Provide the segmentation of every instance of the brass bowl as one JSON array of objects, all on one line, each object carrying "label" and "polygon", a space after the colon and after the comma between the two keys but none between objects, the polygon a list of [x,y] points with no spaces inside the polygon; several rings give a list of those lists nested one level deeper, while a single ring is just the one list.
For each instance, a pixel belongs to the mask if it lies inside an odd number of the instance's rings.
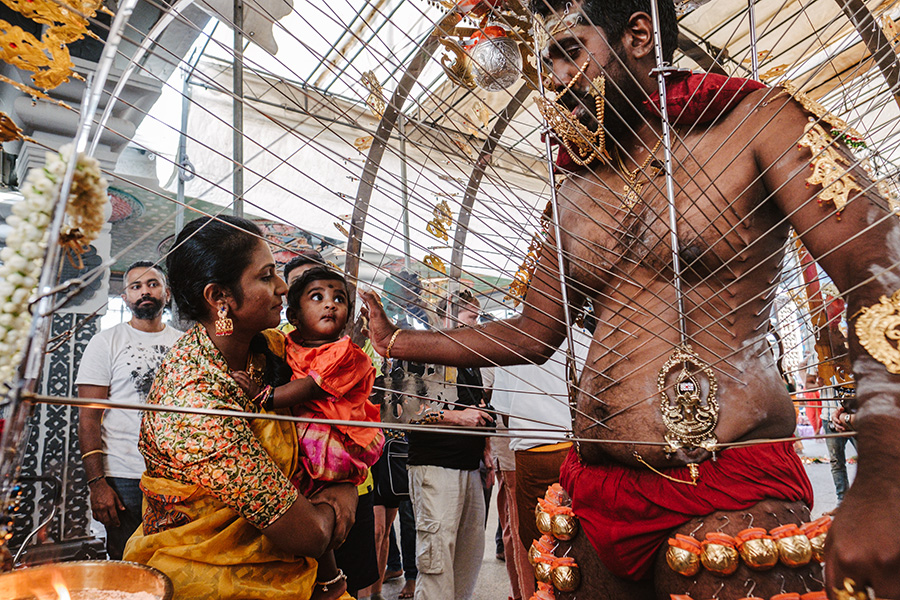
[{"label": "brass bowl", "polygon": [[146,592],[158,600],[172,600],[174,596],[173,585],[166,575],[154,568],[133,562],[119,561],[73,561],[20,569],[8,573],[0,574],[0,600],[15,600],[34,597],[57,598],[53,583],[62,583],[70,593],[88,590],[113,590],[123,592]]}]

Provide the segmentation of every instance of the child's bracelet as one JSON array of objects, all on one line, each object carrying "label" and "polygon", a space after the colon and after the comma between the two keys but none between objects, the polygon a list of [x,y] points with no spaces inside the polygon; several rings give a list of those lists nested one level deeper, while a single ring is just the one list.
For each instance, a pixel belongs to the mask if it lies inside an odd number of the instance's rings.
[{"label": "child's bracelet", "polygon": [[254,405],[266,410],[272,410],[273,401],[274,399],[274,389],[272,385],[267,385],[254,397],[253,401]]}]

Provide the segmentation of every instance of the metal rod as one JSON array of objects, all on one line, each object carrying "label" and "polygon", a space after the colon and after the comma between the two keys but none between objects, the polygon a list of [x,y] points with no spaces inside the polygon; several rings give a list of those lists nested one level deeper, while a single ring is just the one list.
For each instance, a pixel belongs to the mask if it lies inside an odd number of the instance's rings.
[{"label": "metal rod", "polygon": [[188,118],[191,101],[190,79],[192,70],[185,69],[182,98],[181,122],[176,160],[177,180],[177,201],[175,221],[175,236],[180,233],[184,224],[184,211],[185,183],[187,179],[187,155],[186,151]]},{"label": "metal rod", "polygon": [[[566,359],[566,380],[571,420],[573,429],[577,410],[575,380],[577,376],[575,362],[574,342],[565,275],[566,271],[562,245],[560,216],[551,140],[551,130],[545,119],[542,118],[545,133],[544,138],[548,169],[548,179],[554,231],[554,240],[557,250],[557,264],[560,287],[560,300],[562,304],[567,346]],[[538,88],[538,92],[542,98],[546,93],[543,80],[543,71],[542,50],[536,42],[544,36],[535,31],[533,37],[535,41],[534,51]],[[535,21],[534,28],[540,27],[539,21]],[[603,123],[598,123],[598,127],[603,127]],[[574,432],[566,435],[574,436]]]},{"label": "metal rod", "polygon": [[750,37],[751,67],[752,78],[755,80],[759,80],[759,59],[757,47],[757,38],[755,12],[755,0],[748,0],[749,33]]},{"label": "metal rod", "polygon": [[[440,432],[464,435],[499,437],[533,438],[544,439],[547,434],[546,430],[540,430],[517,428],[513,434],[498,433],[493,427],[452,427],[435,425],[337,420],[276,414],[166,405],[99,401],[95,399],[27,394],[26,401],[54,405],[64,405],[103,409],[111,408],[152,412],[165,412],[219,417],[306,423],[314,422],[331,425],[394,429],[399,430]],[[717,444],[720,449],[803,440],[854,437],[857,432],[842,432],[838,433],[778,438],[759,438],[751,440]],[[653,447],[665,447],[666,442],[614,439],[598,439],[578,437],[573,440],[579,442],[612,445],[637,445]]]},{"label": "metal rod", "polygon": [[406,116],[401,112],[398,116],[397,126],[399,138],[400,168],[400,184],[402,215],[402,221],[404,241],[404,266],[408,272],[411,268],[411,250],[410,233],[409,210],[409,197],[407,163],[406,126]]},{"label": "metal rod", "polygon": [[233,87],[234,95],[232,103],[233,109],[233,169],[233,193],[234,197],[233,206],[233,215],[243,218],[243,196],[244,192],[243,169],[243,69],[243,5],[242,0],[234,0],[233,25],[234,42],[233,81]]},{"label": "metal rod", "polygon": [[680,342],[683,345],[686,341],[686,331],[684,311],[684,302],[681,281],[681,270],[677,229],[677,209],[675,204],[674,181],[672,167],[673,161],[671,141],[671,130],[668,116],[665,78],[667,65],[663,62],[661,33],[659,23],[658,0],[651,0],[651,5],[656,62],[656,71],[660,100],[660,110],[663,138],[665,161],[666,192],[668,200],[668,207],[670,230],[670,240],[672,250],[673,285],[676,293]]},{"label": "metal rod", "polygon": [[[52,317],[48,312],[54,300],[53,296],[46,295],[56,281],[61,252],[58,241],[65,214],[78,154],[86,148],[92,123],[122,37],[121,33],[133,11],[138,0],[123,0],[109,30],[108,37],[95,72],[88,75],[82,100],[79,121],[72,144],[73,150],[60,186],[60,193],[48,231],[48,243],[44,258],[44,264],[38,284],[38,291],[42,296],[36,308],[18,372],[18,377],[8,395],[12,406],[0,443],[0,513],[4,512],[9,505],[13,488],[12,484],[23,456],[20,446],[28,441],[25,432],[32,405],[23,399],[24,395],[34,393],[39,381],[44,360],[44,348],[49,335]],[[0,525],[1,535],[4,526]]]}]

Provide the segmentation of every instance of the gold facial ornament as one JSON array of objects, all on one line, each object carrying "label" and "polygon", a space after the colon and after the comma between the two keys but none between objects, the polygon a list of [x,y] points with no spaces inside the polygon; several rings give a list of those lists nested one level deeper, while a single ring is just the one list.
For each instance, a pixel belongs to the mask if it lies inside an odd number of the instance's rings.
[{"label": "gold facial ornament", "polygon": [[878,303],[864,308],[859,311],[855,327],[855,331],[860,343],[873,358],[883,364],[891,374],[900,374],[900,330],[900,290],[896,290],[890,297],[882,296]]},{"label": "gold facial ornament", "polygon": [[612,159],[605,147],[605,131],[603,126],[605,111],[605,77],[599,76],[594,79],[589,91],[595,100],[595,111],[597,122],[597,131],[592,131],[571,114],[569,110],[558,101],[567,93],[584,74],[590,63],[590,58],[581,67],[578,72],[561,92],[557,92],[557,99],[551,102],[544,97],[538,97],[536,101],[538,109],[548,125],[575,163],[583,167],[598,159],[602,163]]}]

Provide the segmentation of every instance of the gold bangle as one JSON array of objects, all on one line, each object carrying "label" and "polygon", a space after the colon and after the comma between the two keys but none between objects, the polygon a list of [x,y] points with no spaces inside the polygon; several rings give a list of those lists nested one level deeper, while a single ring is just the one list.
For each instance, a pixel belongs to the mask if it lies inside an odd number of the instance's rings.
[{"label": "gold bangle", "polygon": [[385,356],[388,360],[392,358],[390,354],[396,340],[402,329],[398,328],[393,333],[386,350]]},{"label": "gold bangle", "polygon": [[97,449],[95,450],[89,451],[81,455],[83,461],[86,458],[95,454],[104,454],[104,451],[101,449]]}]

